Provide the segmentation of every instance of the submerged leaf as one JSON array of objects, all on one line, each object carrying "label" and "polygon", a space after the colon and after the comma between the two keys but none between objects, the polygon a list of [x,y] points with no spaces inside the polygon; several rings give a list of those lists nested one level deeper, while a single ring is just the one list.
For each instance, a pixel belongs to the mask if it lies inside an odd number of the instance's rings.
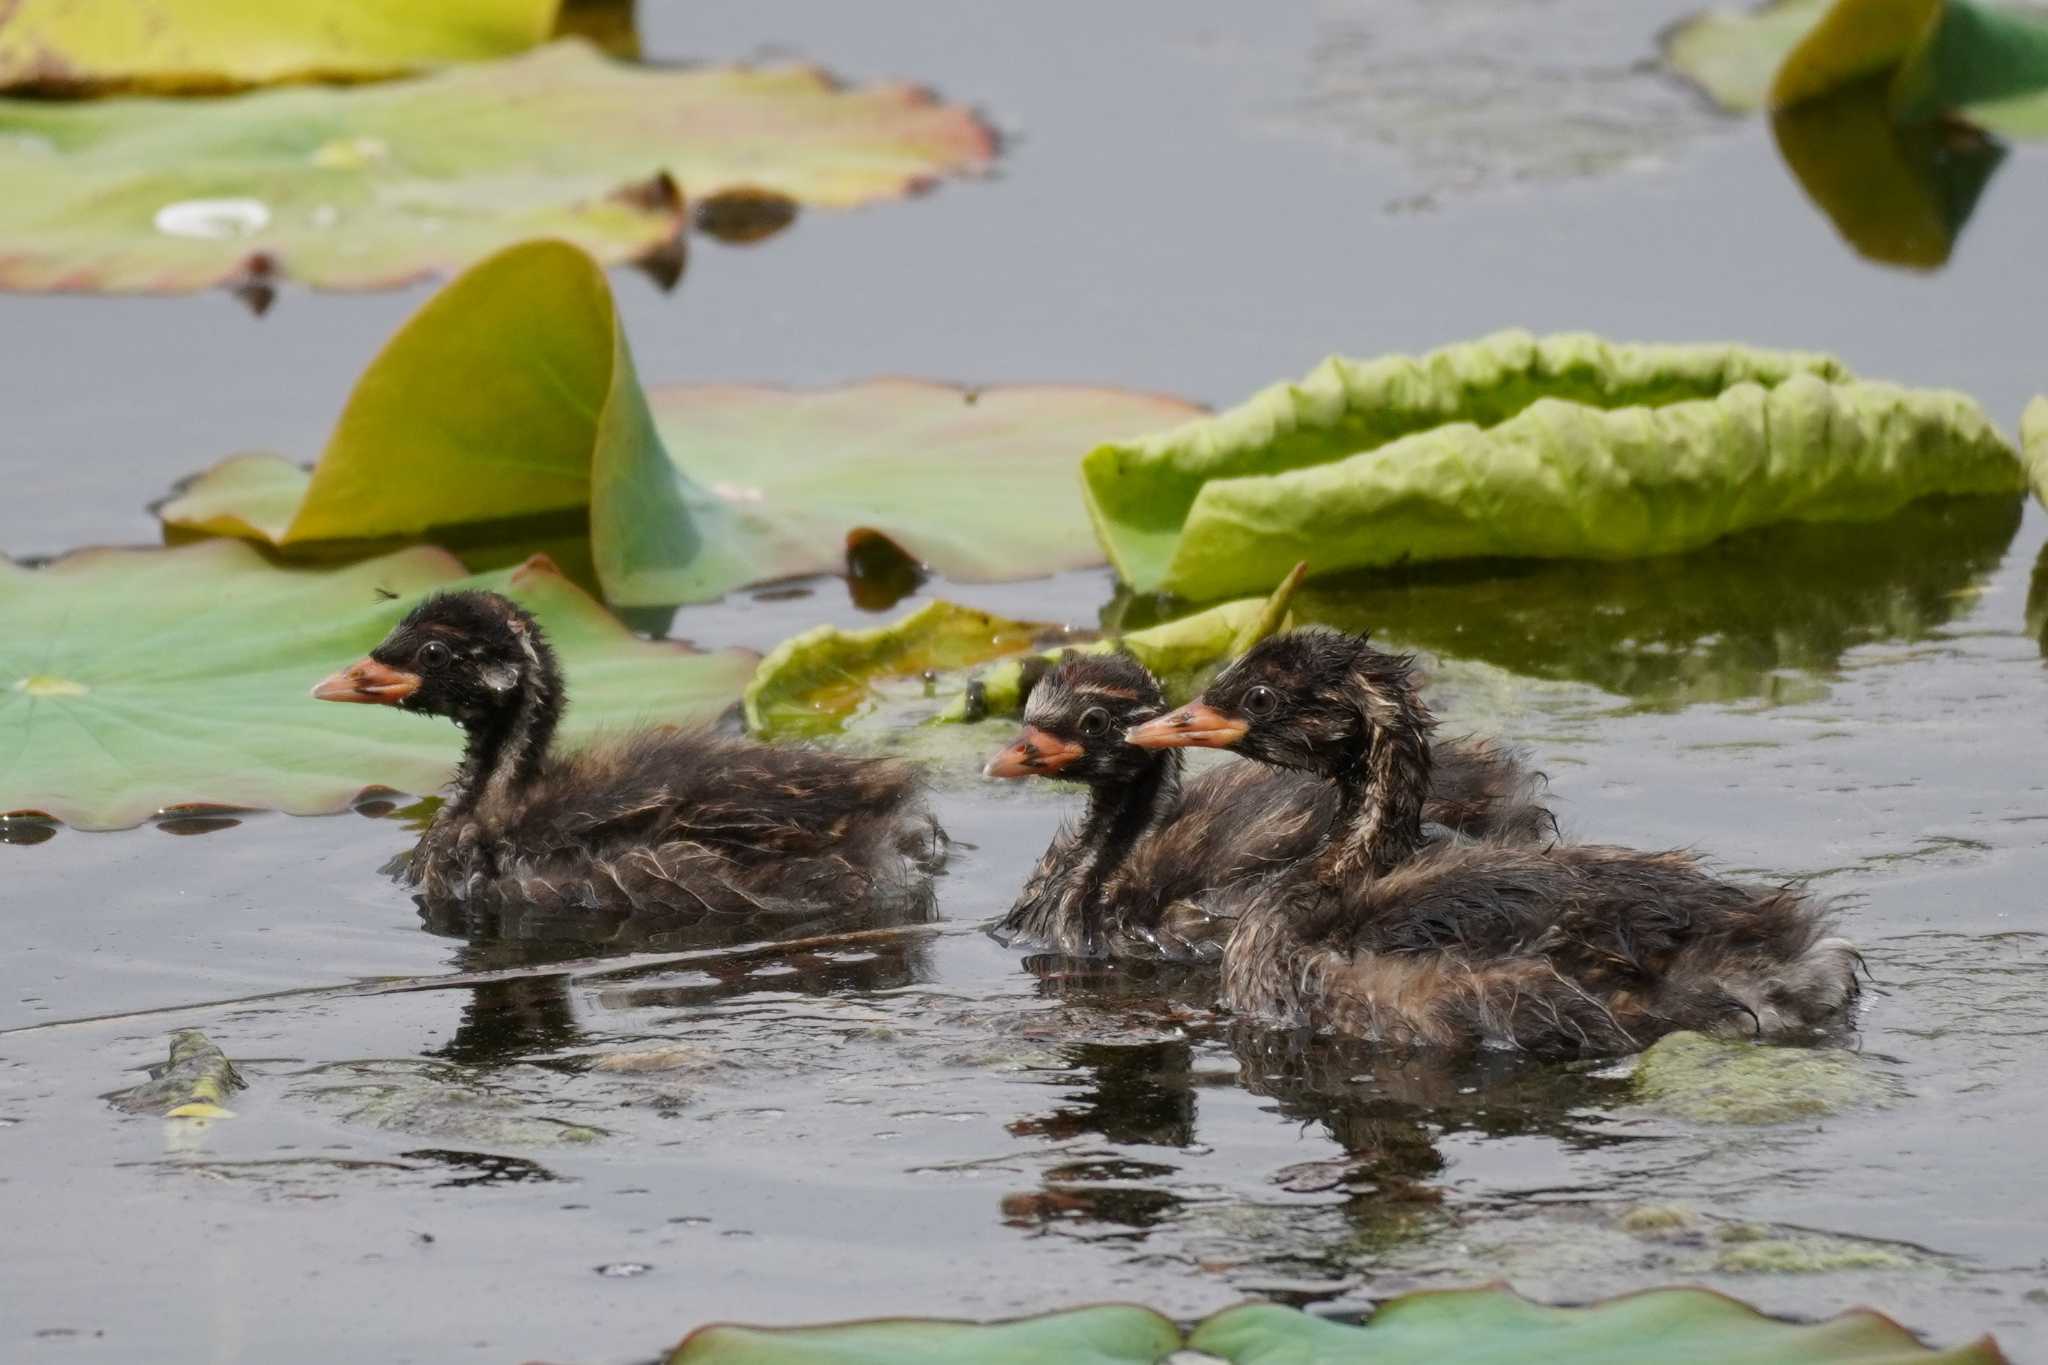
[{"label": "submerged leaf", "polygon": [[1638,1099],[1648,1106],[1695,1122],[1743,1125],[1769,1125],[1823,1116],[1856,1106],[1881,1106],[1897,1099],[1900,1086],[1869,1057],[1843,1048],[1773,1046],[1711,1037],[1695,1032],[1678,1032],[1664,1036],[1639,1056],[1632,1080]]},{"label": "submerged leaf", "polygon": [[992,133],[970,112],[903,85],[842,87],[815,67],[638,68],[615,63],[573,39],[494,63],[452,67],[421,79],[363,88],[293,88],[210,102],[127,98],[75,104],[10,101],[0,111],[0,287],[28,291],[180,292],[248,280],[290,278],[323,288],[384,288],[463,266],[513,242],[547,235],[575,243],[608,263],[635,258],[668,244],[685,225],[685,201],[739,188],[776,193],[812,206],[846,207],[907,194],[943,176],[983,170],[995,155]]},{"label": "submerged leaf", "polygon": [[1237,408],[1138,442],[1098,447],[1082,463],[1090,510],[1112,561],[1131,588],[1207,600],[1268,583],[1301,559],[1320,572],[1474,556],[1617,559],[1686,551],[1746,528],[1779,522],[1876,519],[1928,494],[2012,491],[2022,485],[2013,453],[1973,401],[1960,394],[1849,381],[1838,363],[1820,356],[1718,347],[1609,346],[1587,337],[1534,338],[1511,332],[1421,359],[1328,360],[1301,384],[1275,386]]},{"label": "submerged leaf", "polygon": [[[1095,442],[1166,426],[1197,410],[1180,400],[1101,389],[1028,385],[979,391],[894,378],[811,392],[732,384],[641,389],[604,274],[587,255],[561,242],[516,245],[475,266],[435,295],[396,334],[359,380],[311,477],[279,457],[234,457],[200,476],[159,511],[177,529],[256,535],[284,546],[414,535],[431,528],[587,507],[597,575],[609,599],[632,606],[706,600],[753,581],[845,569],[849,537],[882,535],[956,580],[1028,576],[1100,562],[1071,477],[1074,456]],[[286,514],[295,483],[304,500]]]},{"label": "submerged leaf", "polygon": [[1241,1365],[1351,1365],[1461,1365],[1512,1360],[1522,1365],[1654,1365],[1660,1361],[1716,1361],[1745,1365],[1902,1364],[2000,1365],[2004,1358],[1990,1338],[1946,1351],[1929,1350],[1901,1325],[1868,1309],[1854,1309],[1817,1324],[1780,1322],[1733,1298],[1702,1288],[1663,1288],[1628,1294],[1583,1307],[1557,1308],[1528,1301],[1503,1285],[1467,1289],[1409,1292],[1382,1304],[1363,1327],[1349,1326],[1276,1305],[1252,1304],[1226,1310],[1201,1323],[1189,1337],[1190,1348]]},{"label": "submerged leaf", "polygon": [[692,1331],[666,1359],[666,1365],[1028,1365],[1057,1361],[1062,1365],[1155,1365],[1181,1345],[1181,1330],[1157,1312],[1136,1306],[1112,1304],[1087,1307],[1006,1322],[986,1323],[931,1319],[877,1319],[808,1327],[767,1328],[715,1323]]},{"label": "submerged leaf", "polygon": [[117,1107],[132,1113],[158,1113],[171,1118],[219,1118],[235,1116],[225,1105],[232,1093],[247,1084],[218,1046],[198,1030],[186,1029],[172,1035],[167,1063],[153,1068],[151,1080],[107,1097]]},{"label": "submerged leaf", "polygon": [[735,699],[754,662],[739,650],[700,655],[674,643],[641,641],[544,561],[470,579],[446,552],[419,548],[334,570],[278,569],[240,542],[210,541],[171,550],[87,550],[31,570],[0,560],[0,812],[30,808],[89,829],[131,826],[168,805],[196,802],[324,814],[341,809],[367,785],[431,791],[447,777],[459,752],[459,733],[449,724],[319,704],[306,695],[312,681],[372,647],[424,592],[461,583],[507,592],[536,612],[561,653],[573,703],[564,729],[573,738],[644,721],[684,723],[709,718]]},{"label": "submerged leaf", "polygon": [[277,82],[379,79],[442,63],[504,56],[530,48],[549,36],[560,0],[305,0],[92,0],[16,0],[0,13],[0,88],[69,93],[116,88],[184,92],[215,92]]}]

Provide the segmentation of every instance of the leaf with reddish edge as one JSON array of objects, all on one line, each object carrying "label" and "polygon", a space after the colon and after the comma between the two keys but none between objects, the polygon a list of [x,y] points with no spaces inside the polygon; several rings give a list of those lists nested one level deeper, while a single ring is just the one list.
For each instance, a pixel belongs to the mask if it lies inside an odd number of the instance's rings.
[{"label": "leaf with reddish edge", "polygon": [[561,654],[572,701],[565,728],[567,741],[644,722],[685,723],[707,720],[735,700],[754,668],[755,656],[739,650],[700,655],[677,643],[642,641],[544,560],[471,578],[452,555],[419,547],[337,569],[281,569],[239,541],[215,540],[176,549],[80,551],[33,570],[0,560],[0,812],[36,810],[83,828],[124,828],[178,803],[276,808],[300,814],[333,813],[371,784],[427,792],[444,782],[460,752],[459,732],[450,724],[314,702],[307,690],[321,677],[363,655],[425,592],[473,585],[507,593],[534,610]]},{"label": "leaf with reddish edge", "polygon": [[208,102],[134,97],[75,103],[7,101],[0,113],[0,289],[171,293],[280,278],[334,290],[391,287],[462,267],[514,242],[551,235],[574,243],[607,263],[639,258],[667,246],[686,223],[685,202],[739,189],[772,192],[814,207],[849,207],[910,194],[946,176],[984,171],[995,155],[994,134],[970,111],[903,84],[843,87],[813,66],[642,68],[615,63],[576,39],[498,62],[456,66],[416,80],[353,88],[297,87]]}]

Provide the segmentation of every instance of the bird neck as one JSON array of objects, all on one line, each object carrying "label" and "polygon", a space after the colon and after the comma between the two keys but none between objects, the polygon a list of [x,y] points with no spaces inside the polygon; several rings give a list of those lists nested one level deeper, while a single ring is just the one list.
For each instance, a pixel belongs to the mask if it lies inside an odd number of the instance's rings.
[{"label": "bird neck", "polygon": [[558,677],[551,666],[542,666],[523,675],[511,703],[481,721],[469,725],[465,753],[447,810],[456,815],[496,808],[532,784],[546,759],[564,706]]},{"label": "bird neck", "polygon": [[1327,845],[1319,861],[1324,881],[1342,882],[1357,876],[1382,876],[1414,855],[1423,846],[1423,811],[1432,776],[1431,736],[1436,720],[1416,694],[1403,669],[1389,675],[1354,678],[1367,725],[1367,743],[1363,754],[1337,777],[1340,787],[1339,828],[1348,828],[1348,835]]},{"label": "bird neck", "polygon": [[1102,893],[1141,837],[1170,819],[1180,806],[1182,755],[1176,750],[1152,751],[1141,774],[1133,780],[1093,786],[1075,846],[1081,857],[1077,878],[1086,940],[1093,945],[1099,936]]}]

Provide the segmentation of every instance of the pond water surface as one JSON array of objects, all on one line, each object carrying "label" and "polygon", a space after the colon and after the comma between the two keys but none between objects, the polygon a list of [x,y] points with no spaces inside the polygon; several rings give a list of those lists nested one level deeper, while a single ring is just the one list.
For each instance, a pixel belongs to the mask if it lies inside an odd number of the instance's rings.
[{"label": "pond water surface", "polygon": [[[886,1312],[997,1316],[1115,1297],[1191,1317],[1254,1294],[1342,1310],[1409,1288],[1502,1278],[1553,1301],[1692,1280],[1801,1317],[1869,1302],[1944,1344],[1993,1329],[2016,1360],[2048,1347],[2044,1046],[2048,1038],[2048,516],[2003,500],[1925,505],[1884,526],[1761,532],[1685,560],[1622,567],[1502,566],[1317,588],[1314,610],[1428,651],[1450,728],[1508,735],[1535,751],[1570,831],[1624,844],[1696,846],[1739,873],[1805,877],[1839,901],[1874,975],[1856,1057],[1891,1103],[1766,1129],[1696,1125],[1634,1104],[1621,1067],[1570,1070],[1500,1057],[1458,1067],[1265,1035],[1209,1013],[1202,980],[1021,959],[978,931],[1003,908],[1073,797],[944,773],[941,814],[961,848],[931,924],[781,945],[647,951],[642,940],[471,943],[433,933],[377,868],[412,835],[380,812],[313,820],[268,815],[0,845],[12,949],[0,974],[0,1350],[10,1359],[232,1361],[646,1360],[702,1320],[804,1321]],[[664,57],[800,53],[853,78],[916,77],[983,108],[1009,139],[998,177],[855,215],[816,215],[750,249],[702,244],[673,297],[622,271],[617,282],[643,376],[821,382],[876,373],[1118,383],[1228,403],[1333,351],[1417,350],[1508,326],[1829,348],[1867,375],[1968,389],[2007,427],[2048,380],[2039,223],[2048,220],[2048,155],[2015,151],[1942,272],[1906,274],[1858,261],[1799,193],[1759,123],[1721,119],[1647,66],[1656,29],[1683,6],[1571,0],[1365,0],[1252,10],[1229,3],[858,5],[748,2],[642,6],[649,51]],[[17,556],[156,536],[144,506],[174,479],[234,448],[316,451],[355,374],[423,292],[286,297],[260,322],[225,300],[1,300],[0,547]],[[233,1120],[182,1133],[104,1104],[189,1027],[204,1028],[250,1079]],[[864,620],[837,579],[679,612],[673,634],[761,648],[821,620]],[[1114,588],[1100,571],[950,594],[1017,615],[1092,625]],[[1625,1211],[1677,1203],[1697,1211],[1691,1235],[1647,1237]],[[1815,1270],[1756,1270],[1741,1236],[1799,1249]]]}]

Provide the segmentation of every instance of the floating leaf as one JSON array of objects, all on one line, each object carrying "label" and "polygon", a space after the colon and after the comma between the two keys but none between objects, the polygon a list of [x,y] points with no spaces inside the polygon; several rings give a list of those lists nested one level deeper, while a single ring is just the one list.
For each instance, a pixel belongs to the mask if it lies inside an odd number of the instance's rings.
[{"label": "floating leaf", "polygon": [[[237,456],[207,472],[159,510],[172,527],[261,536],[283,545],[415,535],[429,528],[588,506],[597,574],[611,600],[635,606],[707,599],[763,578],[844,570],[849,536],[879,533],[955,579],[980,580],[1045,573],[1100,562],[1072,481],[1072,459],[1096,441],[1167,426],[1197,410],[1179,400],[1096,388],[1021,386],[977,391],[909,380],[883,380],[811,392],[731,384],[640,389],[605,276],[585,254],[559,242],[517,245],[473,267],[435,296],[394,336],[359,381],[312,476],[279,457]],[[285,515],[295,481],[304,499]]]},{"label": "floating leaf", "polygon": [[33,809],[90,829],[128,826],[171,804],[198,802],[323,814],[340,809],[369,784],[426,792],[444,782],[460,750],[455,727],[316,704],[306,694],[313,680],[373,646],[422,593],[461,582],[508,592],[537,613],[561,652],[573,700],[565,729],[572,738],[641,721],[685,722],[709,718],[735,698],[754,662],[738,650],[697,656],[678,644],[640,640],[544,561],[472,579],[442,550],[415,549],[335,570],[278,569],[240,542],[210,541],[171,550],[87,550],[30,570],[0,560],[0,810]]},{"label": "floating leaf", "polygon": [[[916,678],[922,690],[942,703],[925,719],[972,723],[994,715],[1015,715],[1022,707],[1024,678],[1076,648],[1084,652],[1129,651],[1180,696],[1192,695],[1207,672],[1284,625],[1300,572],[1291,574],[1270,598],[1236,601],[1109,639],[1048,625],[1010,621],[945,601],[935,601],[888,626],[851,631],[824,625],[784,642],[764,658],[744,697],[749,730],[772,736],[812,736],[836,732],[863,707],[875,702],[877,689],[889,679]],[[1002,660],[970,680],[957,674],[987,660]],[[1041,649],[1048,637],[1061,637],[1057,645]]]},{"label": "floating leaf", "polygon": [[1151,1310],[1129,1305],[1099,1305],[1017,1320],[987,1324],[931,1319],[878,1319],[813,1327],[763,1328],[714,1323],[691,1332],[667,1359],[667,1365],[952,1365],[1034,1365],[1056,1361],[1063,1365],[1155,1365],[1181,1345],[1181,1331],[1169,1320]]},{"label": "floating leaf", "polygon": [[1897,1100],[1900,1086],[1870,1058],[1847,1049],[1774,1046],[1710,1037],[1694,1032],[1675,1032],[1660,1039],[1638,1058],[1632,1081],[1638,1098],[1646,1105],[1696,1122],[1745,1125],[1767,1125],[1809,1119],[1857,1106],[1880,1106]]},{"label": "floating leaf", "polygon": [[198,1030],[183,1030],[172,1034],[167,1063],[151,1068],[151,1080],[107,1097],[117,1107],[133,1113],[154,1113],[173,1118],[222,1118],[235,1116],[224,1104],[234,1091],[247,1085],[220,1048]]},{"label": "floating leaf", "polygon": [[0,288],[168,293],[285,276],[322,288],[385,288],[465,265],[515,241],[544,236],[572,241],[608,263],[638,257],[668,244],[685,223],[684,201],[742,188],[776,193],[812,206],[845,207],[905,195],[943,176],[985,169],[995,153],[991,131],[964,108],[941,105],[913,86],[842,87],[814,67],[642,69],[613,62],[573,39],[497,62],[453,67],[420,79],[362,88],[289,88],[211,102],[129,98],[75,104],[11,101],[0,105]]},{"label": "floating leaf", "polygon": [[2021,439],[2023,454],[2034,493],[2044,506],[2048,506],[2048,396],[2038,396],[2029,403],[2023,414],[2021,425]]},{"label": "floating leaf", "polygon": [[1189,1338],[1190,1348],[1242,1365],[1350,1365],[1460,1365],[1512,1360],[1520,1365],[1655,1365],[1659,1362],[1712,1361],[1728,1365],[1818,1365],[1822,1363],[1998,1365],[2005,1359],[1990,1338],[1946,1351],[1930,1351],[1898,1323],[1867,1309],[1853,1309],[1821,1323],[1795,1324],[1772,1319],[1736,1299],[1702,1288],[1665,1288],[1624,1295],[1585,1307],[1556,1308],[1531,1302],[1499,1285],[1468,1289],[1413,1292],[1383,1303],[1364,1327],[1353,1327],[1275,1305],[1252,1304],[1223,1311],[1199,1325]]},{"label": "floating leaf", "polygon": [[426,5],[399,0],[147,0],[17,0],[0,14],[0,89],[26,88],[43,93],[74,93],[114,88],[185,92],[216,92],[279,82],[369,80],[398,75],[436,64],[505,56],[544,42],[555,22],[559,0],[438,0]]},{"label": "floating leaf", "polygon": [[1583,336],[1537,339],[1507,333],[1419,359],[1328,360],[1301,384],[1274,386],[1237,408],[1137,442],[1099,446],[1082,461],[1090,512],[1112,561],[1131,588],[1207,600],[1265,585],[1303,559],[1319,572],[1468,557],[1623,558],[1684,552],[1749,527],[1787,521],[1875,520],[1927,494],[2012,491],[2024,485],[2011,449],[1967,396],[1850,381],[1828,357],[1727,347],[1611,346]]},{"label": "floating leaf", "polygon": [[781,643],[765,657],[742,697],[748,729],[757,734],[796,735],[830,732],[865,699],[870,681],[878,675],[921,675],[942,669],[954,670],[1029,648],[1054,627],[1016,622],[945,601],[934,601],[889,626],[855,630],[823,625]]},{"label": "floating leaf", "polygon": [[1924,121],[1944,112],[1963,111],[1985,128],[2014,137],[2048,137],[2048,14],[2020,7],[1972,4],[1967,0],[1780,0],[1748,11],[1709,10],[1673,28],[1665,38],[1667,62],[1729,110],[1786,109],[1866,81],[1882,82],[1889,112],[1899,121]]},{"label": "floating leaf", "polygon": [[694,1330],[667,1359],[667,1365],[982,1365],[1048,1361],[1096,1365],[1156,1365],[1182,1347],[1236,1365],[1489,1365],[1656,1365],[1706,1361],[1737,1365],[2003,1365],[2004,1357],[1990,1337],[1947,1351],[1931,1351],[1897,1323],[1868,1309],[1855,1309],[1821,1323],[1799,1324],[1772,1319],[1734,1298],[1701,1288],[1665,1288],[1624,1295],[1584,1307],[1555,1308],[1527,1301],[1503,1285],[1413,1292],[1386,1301],[1361,1328],[1272,1304],[1249,1304],[1225,1310],[1200,1323],[1186,1338],[1162,1316],[1137,1306],[1105,1305],[992,1324],[926,1319],[884,1319],[795,1328],[760,1328],[718,1324]]}]

